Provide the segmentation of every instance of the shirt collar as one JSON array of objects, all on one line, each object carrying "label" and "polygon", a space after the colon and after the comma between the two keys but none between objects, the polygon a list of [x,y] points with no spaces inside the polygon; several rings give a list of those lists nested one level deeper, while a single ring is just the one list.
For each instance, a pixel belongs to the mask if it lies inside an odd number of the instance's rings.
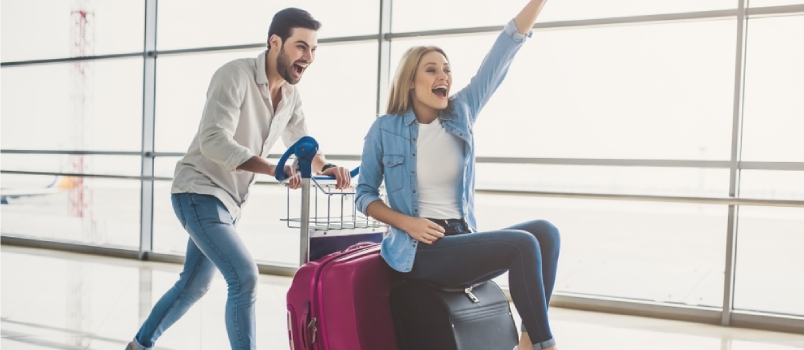
[{"label": "shirt collar", "polygon": [[403,116],[405,124],[409,126],[415,121],[416,121],[416,118],[412,108],[409,108],[405,113]]},{"label": "shirt collar", "polygon": [[265,68],[266,68],[266,55],[268,51],[266,50],[257,56],[256,63],[257,67],[256,68],[256,73],[255,80],[257,84],[268,84],[268,80]]},{"label": "shirt collar", "polygon": [[[412,124],[416,119],[415,115],[412,108],[409,108],[403,115],[404,121],[408,126]],[[455,117],[453,115],[449,113],[445,113],[442,111],[443,112],[439,112],[439,114],[438,119],[445,120],[451,120]]]}]

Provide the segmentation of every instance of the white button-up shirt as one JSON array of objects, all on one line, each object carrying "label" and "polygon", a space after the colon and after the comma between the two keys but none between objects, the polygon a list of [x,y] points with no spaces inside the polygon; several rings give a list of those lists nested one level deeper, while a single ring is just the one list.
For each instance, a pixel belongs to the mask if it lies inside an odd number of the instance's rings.
[{"label": "white button-up shirt", "polygon": [[255,173],[235,169],[256,154],[264,158],[281,135],[286,146],[290,146],[303,136],[308,135],[299,94],[295,86],[286,83],[281,89],[282,99],[274,112],[265,67],[267,50],[255,58],[238,59],[227,63],[217,70],[211,80],[199,128],[186,154],[176,165],[171,193],[195,193],[212,195],[220,199],[235,219],[239,218],[241,206],[248,199],[248,190],[255,180]]}]

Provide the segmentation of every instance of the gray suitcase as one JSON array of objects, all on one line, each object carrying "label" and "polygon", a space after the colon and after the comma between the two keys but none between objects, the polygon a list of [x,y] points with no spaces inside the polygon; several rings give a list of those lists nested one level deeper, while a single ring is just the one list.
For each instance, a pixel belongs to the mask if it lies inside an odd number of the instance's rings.
[{"label": "gray suitcase", "polygon": [[508,300],[500,288],[492,281],[485,282],[468,289],[452,289],[435,286],[424,281],[409,280],[401,282],[392,288],[390,298],[395,330],[400,350],[480,350],[513,349],[518,343],[518,333],[511,312]]}]

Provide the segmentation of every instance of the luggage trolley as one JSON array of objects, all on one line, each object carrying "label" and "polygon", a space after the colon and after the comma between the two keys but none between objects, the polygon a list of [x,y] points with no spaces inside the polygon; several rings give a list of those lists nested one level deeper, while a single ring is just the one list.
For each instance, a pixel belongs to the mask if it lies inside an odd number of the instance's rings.
[{"label": "luggage trolley", "polygon": [[[293,209],[291,188],[287,188],[286,217],[280,220],[286,222],[287,227],[300,230],[300,253],[299,262],[301,266],[308,262],[316,260],[331,253],[342,251],[355,244],[362,243],[380,243],[388,229],[386,225],[363,215],[357,211],[354,199],[356,193],[353,188],[349,190],[335,190],[334,178],[330,176],[312,176],[312,161],[318,150],[318,143],[312,137],[306,136],[298,141],[283,154],[276,167],[276,179],[282,183],[288,180],[284,170],[285,164],[291,155],[295,156],[294,167],[301,175],[301,203],[298,212]],[[351,177],[358,176],[359,166],[350,172]]]}]

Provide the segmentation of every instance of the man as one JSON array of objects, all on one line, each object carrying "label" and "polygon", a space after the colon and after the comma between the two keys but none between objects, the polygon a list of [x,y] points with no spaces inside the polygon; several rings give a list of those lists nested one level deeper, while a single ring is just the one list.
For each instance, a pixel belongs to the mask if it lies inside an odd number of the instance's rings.
[{"label": "man", "polygon": [[[185,264],[179,280],[156,304],[134,339],[127,347],[131,350],[151,349],[160,335],[184,314],[208,289],[216,269],[222,273],[228,286],[225,323],[232,349],[255,349],[255,305],[258,274],[257,265],[234,228],[256,174],[275,175],[276,167],[264,158],[281,135],[286,146],[290,146],[307,133],[300,97],[295,86],[314,59],[320,23],[304,10],[289,8],[275,14],[269,29],[268,49],[256,58],[235,60],[224,65],[215,73],[210,83],[199,129],[186,154],[177,164],[171,194],[174,211],[189,235]],[[350,177],[347,169],[326,163],[323,154],[317,154],[313,162],[313,169],[322,174],[335,176],[338,188],[349,187]],[[301,180],[294,176],[287,185],[292,188],[300,188]],[[286,165],[285,172],[292,175],[296,172]]]}]

